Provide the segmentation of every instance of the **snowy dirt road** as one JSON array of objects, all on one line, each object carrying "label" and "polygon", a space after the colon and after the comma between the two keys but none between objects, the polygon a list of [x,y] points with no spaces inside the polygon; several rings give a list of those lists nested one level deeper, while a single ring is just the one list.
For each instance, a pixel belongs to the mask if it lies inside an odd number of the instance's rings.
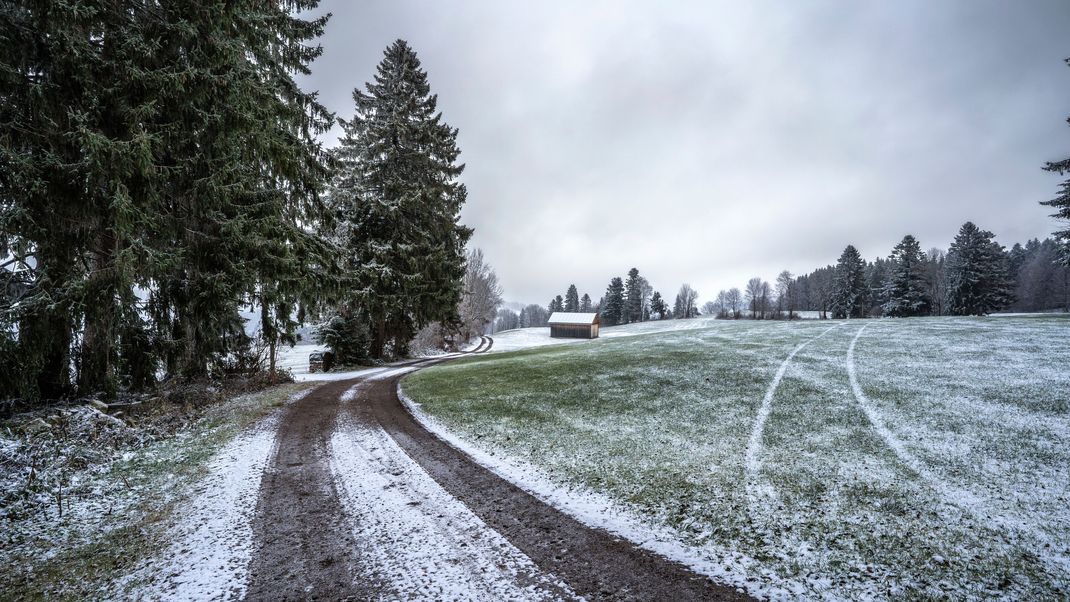
[{"label": "snowy dirt road", "polygon": [[[243,542],[233,554],[226,551],[230,538],[217,534],[211,541],[223,551],[205,554],[196,533],[185,532],[174,544],[177,550],[194,546],[189,565],[169,567],[184,574],[165,590],[142,591],[146,598],[189,599],[234,599],[545,600],[578,599],[599,600],[742,600],[748,597],[607,532],[586,525],[539,500],[481,465],[424,429],[398,401],[397,383],[406,373],[450,359],[436,358],[410,363],[348,381],[328,382],[291,403],[271,423],[275,443],[263,462],[251,462],[241,482],[259,482],[259,491],[252,489],[234,501],[244,519],[233,524]],[[208,564],[195,561],[201,556],[224,559]],[[488,338],[475,351],[486,351],[493,342]]]}]

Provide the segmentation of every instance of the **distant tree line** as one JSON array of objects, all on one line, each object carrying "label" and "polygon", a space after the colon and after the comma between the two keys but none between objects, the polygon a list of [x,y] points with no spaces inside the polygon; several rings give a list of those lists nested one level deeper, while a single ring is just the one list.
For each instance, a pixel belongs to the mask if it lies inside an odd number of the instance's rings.
[{"label": "distant tree line", "polygon": [[708,308],[720,318],[792,319],[798,311],[817,311],[821,318],[902,317],[933,315],[983,315],[999,311],[1023,311],[1070,310],[1070,269],[1062,258],[1060,246],[1052,239],[1028,241],[1025,245],[1016,244],[1008,251],[996,242],[992,233],[967,222],[960,229],[947,252],[934,248],[925,253],[915,236],[907,235],[887,255],[867,262],[852,244],[846,247],[836,263],[797,277],[787,271],[781,272],[773,286],[758,277],[750,279],[742,294],[738,288],[720,292]]},{"label": "distant tree line", "polygon": [[500,310],[495,325],[495,331],[519,328],[546,326],[551,313],[559,312],[598,313],[602,326],[612,326],[653,320],[693,318],[701,314],[697,305],[698,293],[688,284],[682,284],[671,308],[659,292],[654,290],[645,277],[641,276],[637,268],[632,267],[628,272],[626,278],[614,277],[609,282],[606,293],[594,304],[589,294],[580,295],[575,284],[570,284],[564,295],[558,295],[551,299],[546,308],[537,305],[528,305],[519,313],[506,309]]}]

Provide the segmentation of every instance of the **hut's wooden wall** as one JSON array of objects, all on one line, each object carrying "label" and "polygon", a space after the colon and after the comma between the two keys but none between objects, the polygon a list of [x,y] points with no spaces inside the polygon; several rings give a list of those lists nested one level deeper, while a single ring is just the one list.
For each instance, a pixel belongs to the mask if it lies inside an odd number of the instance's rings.
[{"label": "hut's wooden wall", "polygon": [[598,334],[598,324],[590,325],[551,325],[551,338],[597,338]]}]

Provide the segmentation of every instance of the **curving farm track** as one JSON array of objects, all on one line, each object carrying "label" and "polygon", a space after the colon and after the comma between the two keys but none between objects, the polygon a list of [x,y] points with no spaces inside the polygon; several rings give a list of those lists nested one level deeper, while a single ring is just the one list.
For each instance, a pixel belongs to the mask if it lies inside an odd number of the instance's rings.
[{"label": "curving farm track", "polygon": [[[363,378],[324,384],[285,409],[278,428],[275,447],[262,480],[252,526],[253,540],[245,593],[247,599],[473,599],[743,600],[749,597],[604,531],[591,528],[541,501],[474,462],[471,458],[428,432],[406,410],[397,396],[397,382],[407,373],[457,357],[453,356],[411,361]],[[487,352],[494,340],[485,336],[471,353]]]}]

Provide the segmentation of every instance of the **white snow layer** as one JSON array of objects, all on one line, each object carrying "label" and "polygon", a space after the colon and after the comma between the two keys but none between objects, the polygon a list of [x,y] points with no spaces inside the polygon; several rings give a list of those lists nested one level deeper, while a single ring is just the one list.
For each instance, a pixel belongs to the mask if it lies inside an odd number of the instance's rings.
[{"label": "white snow layer", "polygon": [[1070,555],[1059,552],[1058,542],[1054,542],[1041,528],[1003,515],[998,508],[983,497],[941,478],[911,452],[904,443],[886,424],[883,418],[865,394],[858,380],[855,358],[856,345],[869,324],[859,328],[849,345],[846,363],[850,384],[856,401],[875,431],[900,460],[937,492],[944,502],[955,506],[971,514],[979,521],[987,524],[998,531],[1008,532],[1019,540],[1018,544],[1029,549],[1056,575],[1070,573]]},{"label": "white snow layer", "polygon": [[442,488],[381,429],[359,426],[344,416],[330,439],[331,467],[356,540],[361,544],[361,565],[368,567],[370,580],[387,588],[382,594],[383,599],[488,600],[538,600],[576,597],[563,582],[542,572],[532,561]]},{"label": "white snow layer", "polygon": [[[252,520],[255,514],[262,477],[273,454],[280,413],[276,412],[257,427],[238,435],[209,461],[207,477],[199,481],[193,497],[183,508],[177,522],[168,533],[169,546],[125,578],[123,582],[143,582],[142,589],[135,594],[136,599],[179,601],[220,600],[238,600],[244,597],[253,545]],[[307,394],[307,390],[291,398],[288,404]]]},{"label": "white snow layer", "polygon": [[[588,339],[550,338],[550,327],[533,327],[498,332],[492,335],[494,342],[490,352],[503,352],[552,345],[585,343],[592,341]],[[609,327],[601,326],[599,336],[603,339],[607,339],[673,331],[698,329],[710,326],[714,318],[701,317],[690,319],[669,319]]]}]

